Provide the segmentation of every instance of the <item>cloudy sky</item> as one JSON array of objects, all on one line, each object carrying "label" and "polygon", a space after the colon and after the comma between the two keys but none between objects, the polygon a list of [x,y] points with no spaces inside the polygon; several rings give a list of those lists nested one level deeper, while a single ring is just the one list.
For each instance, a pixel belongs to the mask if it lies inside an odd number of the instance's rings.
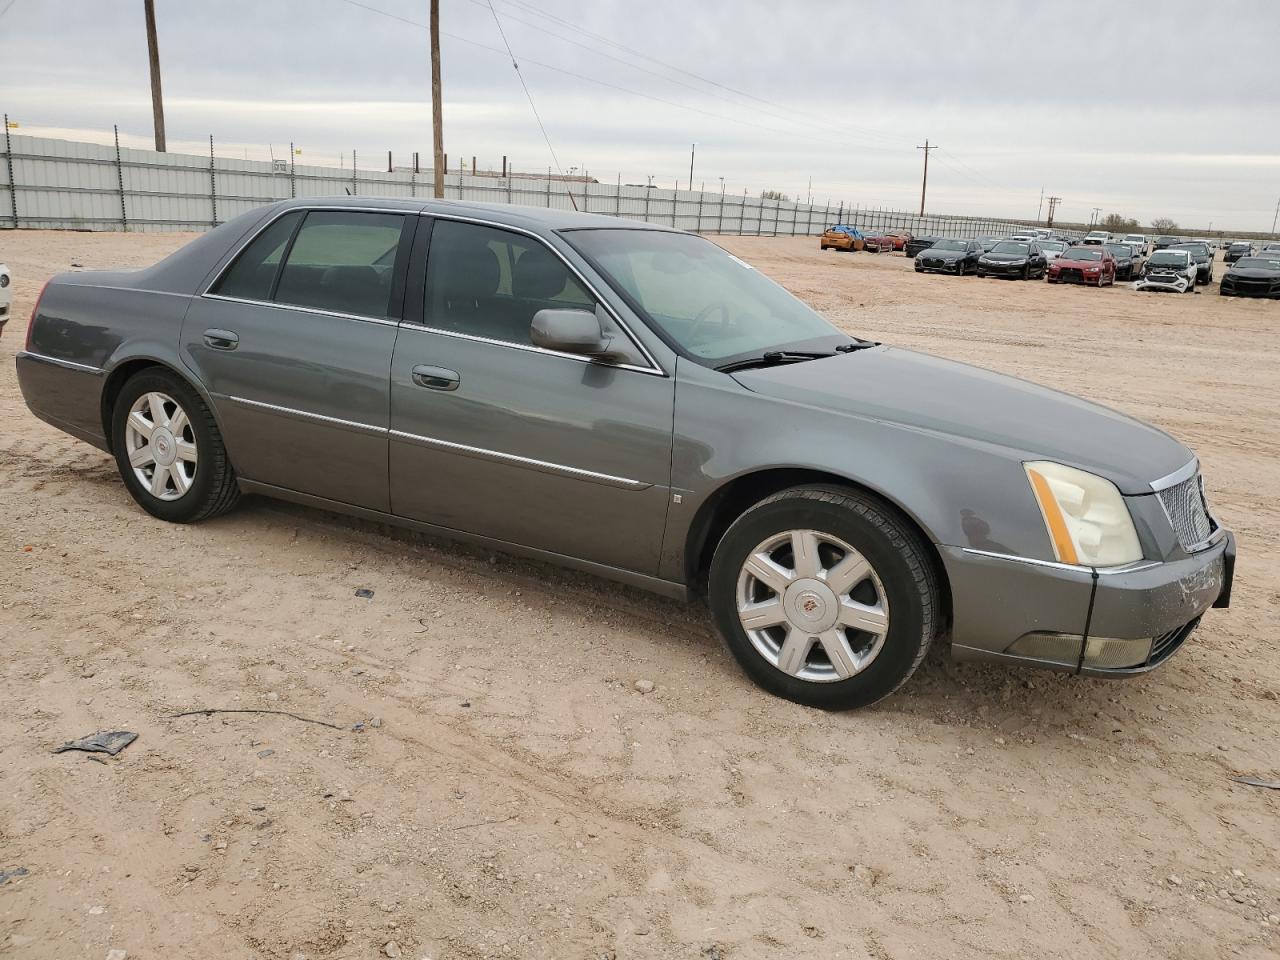
[{"label": "cloudy sky", "polygon": [[[688,185],[690,143],[698,143],[693,182],[738,193],[774,189],[817,200],[907,209],[918,204],[924,138],[942,146],[930,156],[929,205],[931,212],[1035,217],[1042,191],[1063,197],[1059,218],[1085,222],[1095,207],[1140,219],[1169,216],[1186,227],[1269,230],[1280,194],[1280,82],[1276,69],[1280,3],[1230,0],[914,2],[887,4],[749,0],[492,0],[561,166],[585,168],[600,180]],[[202,151],[211,132],[226,156],[284,156],[292,139],[308,163],[349,163],[352,148],[369,167],[431,149],[426,0],[156,0],[170,150]],[[103,141],[117,122],[127,145],[148,146],[151,120],[142,0],[0,0],[0,106],[29,133]],[[519,169],[545,169],[554,163],[507,54],[488,0],[441,0],[446,152],[496,168],[505,153]]]}]

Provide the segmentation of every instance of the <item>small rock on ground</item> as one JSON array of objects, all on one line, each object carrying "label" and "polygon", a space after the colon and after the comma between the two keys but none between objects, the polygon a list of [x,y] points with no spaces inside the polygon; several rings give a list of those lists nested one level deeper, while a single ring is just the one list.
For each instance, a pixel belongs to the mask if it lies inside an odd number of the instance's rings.
[{"label": "small rock on ground", "polygon": [[635,689],[642,694],[648,694],[654,691],[655,685],[653,681],[645,679],[640,679],[635,682]]}]

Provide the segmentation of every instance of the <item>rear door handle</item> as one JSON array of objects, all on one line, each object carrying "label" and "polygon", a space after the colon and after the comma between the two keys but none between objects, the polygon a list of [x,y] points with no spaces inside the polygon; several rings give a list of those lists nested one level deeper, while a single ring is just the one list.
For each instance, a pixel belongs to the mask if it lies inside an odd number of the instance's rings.
[{"label": "rear door handle", "polygon": [[211,348],[226,351],[235,350],[239,342],[238,335],[231,331],[219,329],[207,329],[203,335],[204,343]]},{"label": "rear door handle", "polygon": [[415,384],[431,389],[446,391],[452,391],[458,388],[460,381],[460,376],[456,371],[438,366],[424,365],[415,365],[410,372]]}]

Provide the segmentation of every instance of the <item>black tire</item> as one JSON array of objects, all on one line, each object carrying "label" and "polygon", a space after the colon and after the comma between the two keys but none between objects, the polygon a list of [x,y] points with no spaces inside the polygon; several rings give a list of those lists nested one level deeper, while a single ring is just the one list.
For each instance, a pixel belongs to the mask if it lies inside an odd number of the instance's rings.
[{"label": "black tire", "polygon": [[[708,583],[708,601],[717,631],[746,673],[765,690],[796,703],[831,711],[865,707],[893,693],[914,673],[941,628],[943,617],[940,584],[926,541],[896,510],[873,495],[840,487],[806,486],[788,489],[763,500],[745,512],[729,527],[714,553]],[[737,607],[738,578],[749,553],[771,536],[792,529],[808,529],[835,536],[864,555],[879,578],[891,616],[882,648],[865,668],[846,679],[821,682],[806,680],[781,671],[756,650],[739,619]]]},{"label": "black tire", "polygon": [[[127,381],[116,399],[112,412],[112,448],[123,481],[133,499],[148,513],[160,519],[177,523],[197,522],[225,513],[236,505],[241,493],[215,420],[203,400],[184,380],[168,370],[157,367],[140,372]],[[148,393],[161,393],[171,398],[186,412],[196,450],[197,465],[188,490],[176,499],[166,500],[156,496],[140,481],[130,463],[126,439],[126,423],[131,409],[136,400]]]}]

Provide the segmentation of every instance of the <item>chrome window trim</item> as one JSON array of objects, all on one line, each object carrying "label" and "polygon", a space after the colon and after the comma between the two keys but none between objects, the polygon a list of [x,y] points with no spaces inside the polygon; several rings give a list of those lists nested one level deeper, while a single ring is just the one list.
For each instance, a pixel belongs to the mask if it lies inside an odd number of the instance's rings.
[{"label": "chrome window trim", "polygon": [[1021,556],[965,547],[961,550],[968,554],[1056,569],[1085,573],[1095,572],[1101,576],[1136,572],[1160,566],[1163,561],[1142,560],[1116,567],[1094,567],[1086,565],[1076,565]]},{"label": "chrome window trim", "polygon": [[656,376],[667,377],[665,373],[659,369],[644,367],[623,363],[611,363],[586,356],[547,349],[531,344],[524,344],[433,327],[411,321],[405,321],[401,326],[411,331],[436,334],[459,339],[563,358],[599,366],[606,369],[621,369]]},{"label": "chrome window trim", "polygon": [[357,429],[367,432],[384,435],[388,433],[388,428],[319,414],[311,412],[231,395],[213,395],[237,403],[273,412],[309,420]]},{"label": "chrome window trim", "polygon": [[644,490],[653,487],[652,483],[630,479],[555,463],[419,435],[397,430],[389,430],[390,437],[431,447],[569,477],[634,491]]},{"label": "chrome window trim", "polygon": [[81,372],[85,372],[100,376],[105,372],[104,368],[79,363],[49,356],[30,351],[21,350],[16,353],[16,359],[29,359]]},{"label": "chrome window trim", "polygon": [[215,300],[281,309],[299,311],[310,314],[386,325],[394,327],[400,325],[394,319],[351,314],[279,302],[233,297],[207,293],[200,295],[202,299]]},{"label": "chrome window trim", "polygon": [[[665,377],[670,376],[594,284],[557,249],[536,232],[514,225],[491,220],[448,213],[441,213],[424,209],[417,215],[434,219],[476,224],[523,235],[538,242],[557,257],[565,266],[587,289],[605,309],[632,343],[648,361],[651,366],[646,368],[630,364],[600,364],[606,366],[649,373]],[[499,344],[573,359],[590,363],[599,363],[592,358],[505,341],[448,331],[406,319],[405,324],[425,330],[482,342]]]},{"label": "chrome window trim", "polygon": [[1199,469],[1198,458],[1193,457],[1187,464],[1175,471],[1150,483],[1152,491],[1157,493],[1170,488],[1192,477]]}]

